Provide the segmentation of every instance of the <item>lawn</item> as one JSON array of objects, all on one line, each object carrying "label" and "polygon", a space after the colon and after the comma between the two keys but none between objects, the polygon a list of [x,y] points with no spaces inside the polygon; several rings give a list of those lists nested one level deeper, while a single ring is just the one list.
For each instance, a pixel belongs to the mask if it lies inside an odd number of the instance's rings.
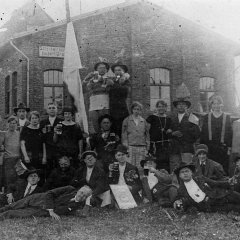
[{"label": "lawn", "polygon": [[112,210],[94,209],[90,217],[85,219],[72,216],[70,217],[62,217],[61,221],[57,222],[49,218],[41,218],[21,219],[7,220],[0,222],[0,240],[18,240],[44,240],[51,239],[68,240],[97,239],[101,240],[139,239],[160,239],[164,240],[173,239],[189,239],[193,240],[198,239],[214,240],[221,239],[240,239],[240,222],[233,218],[235,215],[231,213],[227,214],[211,213],[192,213],[187,215],[182,213],[178,213],[171,209],[161,209],[157,206],[145,206],[129,210]]}]

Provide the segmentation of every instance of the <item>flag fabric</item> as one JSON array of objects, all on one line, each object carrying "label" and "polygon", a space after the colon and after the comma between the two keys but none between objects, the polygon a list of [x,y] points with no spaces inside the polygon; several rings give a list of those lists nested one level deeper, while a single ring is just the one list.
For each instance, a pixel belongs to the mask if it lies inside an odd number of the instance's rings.
[{"label": "flag fabric", "polygon": [[82,67],[79,51],[74,30],[73,23],[69,22],[67,25],[66,39],[64,55],[64,59],[63,74],[64,82],[67,84],[69,93],[71,94],[74,100],[74,104],[77,109],[76,118],[76,122],[79,122],[84,132],[88,134],[88,124],[86,111],[85,106],[83,93],[82,84],[80,76],[79,71]]}]

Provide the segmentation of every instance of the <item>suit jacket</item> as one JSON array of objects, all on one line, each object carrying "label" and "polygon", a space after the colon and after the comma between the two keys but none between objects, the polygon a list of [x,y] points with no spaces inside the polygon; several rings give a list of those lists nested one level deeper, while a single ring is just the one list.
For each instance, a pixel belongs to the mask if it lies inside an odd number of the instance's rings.
[{"label": "suit jacket", "polygon": [[204,173],[203,174],[202,169],[199,160],[196,158],[194,158],[193,162],[196,168],[195,173],[193,173],[197,176],[203,176],[215,180],[223,180],[225,175],[225,173],[223,169],[222,165],[210,159],[208,159],[206,160]]},{"label": "suit jacket", "polygon": [[100,194],[108,190],[107,179],[104,171],[102,168],[95,164],[91,176],[88,183],[86,180],[87,171],[87,167],[85,166],[79,168],[76,172],[71,184],[73,186],[76,188],[80,188],[84,186],[85,185],[89,186],[92,190],[93,191],[92,195],[93,197],[97,197]]},{"label": "suit jacket", "polygon": [[[216,199],[220,200],[226,197],[230,192],[230,186],[228,182],[229,181],[215,181],[210,179],[203,176],[197,176],[193,178],[194,180],[202,191],[211,199],[216,200]],[[180,181],[180,184],[178,190],[178,196],[177,198],[182,200],[183,201],[183,205],[185,209],[189,207],[190,206],[194,206],[198,205],[190,196],[188,193],[183,181]]]},{"label": "suit jacket", "polygon": [[21,132],[23,128],[24,127],[29,125],[30,123],[29,119],[28,121],[27,119],[24,125],[25,126],[20,126],[19,120],[18,119],[17,126],[17,130],[19,130]]},{"label": "suit jacket", "polygon": [[[24,198],[24,193],[25,193],[28,182],[23,180],[19,180],[14,184],[9,185],[8,189],[7,190],[7,194],[12,193],[15,201],[17,201],[23,198]],[[37,193],[39,193],[43,192],[43,189],[40,187],[38,185],[30,195]]]},{"label": "suit jacket", "polygon": [[179,122],[178,115],[176,114],[171,117],[172,122],[171,123],[170,129],[174,132],[175,131],[180,131],[183,135],[182,137],[178,137],[170,136],[172,140],[172,151],[170,151],[174,154],[185,153],[194,153],[194,149],[193,145],[197,140],[200,136],[200,131],[199,126],[194,123],[189,121],[189,114],[185,113],[181,121],[182,122]]}]

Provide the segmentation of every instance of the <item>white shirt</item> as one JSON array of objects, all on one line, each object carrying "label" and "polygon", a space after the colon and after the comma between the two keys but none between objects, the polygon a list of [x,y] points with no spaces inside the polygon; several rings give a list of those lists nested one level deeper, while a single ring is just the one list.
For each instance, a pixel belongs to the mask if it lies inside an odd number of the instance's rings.
[{"label": "white shirt", "polygon": [[147,180],[148,178],[148,183],[151,190],[158,182],[158,180],[154,173],[149,172],[148,175]]},{"label": "white shirt", "polygon": [[183,117],[185,113],[178,113],[178,117],[179,123],[181,122]]},{"label": "white shirt", "polygon": [[27,120],[26,117],[24,120],[20,119],[19,118],[19,123],[20,127],[23,127],[25,124]]},{"label": "white shirt", "polygon": [[119,178],[118,185],[125,185],[126,183],[124,177],[124,173],[126,165],[126,162],[124,165],[120,165],[119,163]]},{"label": "white shirt", "polygon": [[190,196],[195,202],[199,203],[203,201],[205,199],[206,195],[199,187],[196,182],[193,179],[188,182],[184,182],[185,188],[186,186],[187,191]]},{"label": "white shirt", "polygon": [[87,167],[86,181],[89,182],[89,180],[90,180],[93,169],[93,167],[91,168]]},{"label": "white shirt", "polygon": [[133,117],[134,123],[135,121],[136,126],[138,126],[140,118],[138,116],[137,118]]},{"label": "white shirt", "polygon": [[54,122],[56,118],[57,117],[50,117],[49,115],[49,121],[51,125],[52,127],[54,123]]},{"label": "white shirt", "polygon": [[34,191],[37,186],[37,184],[35,185],[31,185],[29,182],[24,193],[24,198],[28,192],[28,191],[31,186],[31,191],[28,193],[30,194]]}]

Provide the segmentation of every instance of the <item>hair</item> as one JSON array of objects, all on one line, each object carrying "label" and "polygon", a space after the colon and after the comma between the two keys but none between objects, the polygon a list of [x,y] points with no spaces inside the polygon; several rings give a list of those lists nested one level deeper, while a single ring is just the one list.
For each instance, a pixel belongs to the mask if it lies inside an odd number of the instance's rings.
[{"label": "hair", "polygon": [[108,119],[110,122],[111,124],[113,121],[112,117],[108,114],[106,114],[104,115],[99,117],[98,120],[98,124],[100,125],[104,119]]},{"label": "hair", "polygon": [[221,96],[219,95],[212,95],[214,96],[210,97],[209,102],[209,106],[211,107],[213,103],[214,100],[217,100],[223,107],[223,100]]},{"label": "hair", "polygon": [[70,162],[71,161],[71,157],[70,157],[66,155],[59,155],[58,160],[59,163],[61,159],[62,159],[66,160]]},{"label": "hair", "polygon": [[162,106],[167,107],[167,103],[165,101],[160,99],[160,100],[157,101],[155,107],[156,105],[156,109],[157,108],[159,104],[164,105]]},{"label": "hair", "polygon": [[40,113],[37,111],[34,111],[30,112],[30,113],[29,117],[30,121],[33,115],[39,118],[40,120]]},{"label": "hair", "polygon": [[130,109],[132,114],[133,112],[133,108],[138,107],[139,107],[141,111],[143,108],[143,106],[140,102],[136,101],[134,102],[133,102]]},{"label": "hair", "polygon": [[17,117],[13,116],[10,116],[7,121],[9,123],[13,121],[16,121],[17,124],[18,120]]},{"label": "hair", "polygon": [[53,102],[50,102],[50,104],[49,102],[47,106],[54,105],[57,109],[57,104]]}]

